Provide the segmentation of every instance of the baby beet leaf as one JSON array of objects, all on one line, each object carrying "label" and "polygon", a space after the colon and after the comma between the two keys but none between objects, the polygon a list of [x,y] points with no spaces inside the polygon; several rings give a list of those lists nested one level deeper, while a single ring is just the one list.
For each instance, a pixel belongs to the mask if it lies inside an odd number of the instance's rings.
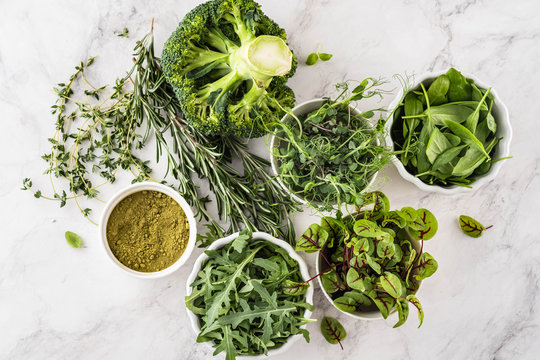
[{"label": "baby beet leaf", "polygon": [[373,237],[380,236],[382,232],[382,231],[378,229],[376,224],[369,220],[362,219],[357,221],[356,221],[353,228],[355,233],[360,236],[365,237]]},{"label": "baby beet leaf", "polygon": [[296,251],[304,251],[308,253],[318,251],[322,249],[328,239],[329,235],[327,231],[322,228],[317,224],[312,224],[304,233],[298,240],[296,244]]},{"label": "baby beet leaf", "polygon": [[356,309],[356,302],[353,298],[345,296],[343,296],[338,298],[333,301],[334,305],[340,310],[346,312],[354,312]]},{"label": "baby beet leaf", "polygon": [[401,296],[402,290],[402,286],[401,281],[398,276],[390,272],[385,272],[379,279],[381,283],[382,288],[392,297],[397,298]]},{"label": "baby beet leaf", "polygon": [[324,337],[329,343],[334,344],[339,344],[342,350],[343,346],[341,342],[345,339],[347,334],[346,331],[342,325],[337,319],[330,317],[324,317],[321,322],[321,331]]},{"label": "baby beet leaf", "polygon": [[66,231],[65,236],[65,238],[68,244],[73,247],[76,248],[81,248],[82,246],[82,240],[80,236],[70,231]]},{"label": "baby beet leaf", "polygon": [[345,290],[345,286],[334,271],[329,271],[322,274],[321,277],[322,284],[325,291],[331,294],[340,290]]},{"label": "baby beet leaf", "polygon": [[491,228],[493,226],[484,227],[481,223],[474,219],[470,217],[462,214],[459,218],[459,224],[462,231],[467,235],[471,237],[477,238],[481,236],[484,230]]},{"label": "baby beet leaf", "polygon": [[289,280],[286,280],[283,285],[283,290],[284,294],[289,295],[297,296],[304,295],[306,292],[309,286],[309,284],[304,282],[300,283]]},{"label": "baby beet leaf", "polygon": [[[364,291],[367,289],[364,276],[360,276],[355,268],[350,268],[347,273],[346,279],[348,286],[355,290]],[[369,280],[368,278],[368,282],[369,284]]]},{"label": "baby beet leaf", "polygon": [[348,297],[354,300],[357,307],[360,306],[367,306],[371,304],[371,300],[365,295],[359,292],[355,291],[350,291],[346,293],[342,296],[347,297]]},{"label": "baby beet leaf", "polygon": [[430,276],[437,271],[438,265],[435,259],[428,253],[424,251],[420,257],[418,264],[415,268],[418,270],[416,277],[417,280],[422,280]]},{"label": "baby beet leaf", "polygon": [[409,313],[409,308],[407,300],[400,299],[396,302],[395,306],[397,310],[398,314],[398,321],[393,327],[395,328],[400,326],[404,324],[406,321],[408,317]]},{"label": "baby beet leaf", "polygon": [[317,54],[318,53],[313,53],[309,54],[306,60],[306,65],[311,66],[317,63],[317,62],[319,58]]},{"label": "baby beet leaf", "polygon": [[423,322],[424,314],[422,307],[419,301],[415,296],[411,294],[410,296],[409,294],[406,298],[410,303],[416,307],[418,311],[418,315],[419,321],[420,323],[418,327],[420,327],[421,326]]},{"label": "baby beet leaf", "polygon": [[427,209],[422,208],[417,210],[418,218],[414,222],[409,225],[411,229],[410,233],[414,237],[419,240],[428,240],[432,238],[436,233],[438,229],[438,223],[434,215]]},{"label": "baby beet leaf", "polygon": [[384,319],[386,319],[388,316],[391,310],[394,306],[394,299],[391,297],[383,293],[378,292],[374,290],[373,290],[366,294],[372,299],[375,304],[379,309]]}]

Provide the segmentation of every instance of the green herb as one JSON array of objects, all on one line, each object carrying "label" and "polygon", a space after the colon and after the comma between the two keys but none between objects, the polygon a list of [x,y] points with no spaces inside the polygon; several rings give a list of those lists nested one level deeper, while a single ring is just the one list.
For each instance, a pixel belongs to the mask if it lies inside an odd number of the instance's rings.
[{"label": "green herb", "polygon": [[[269,162],[248,151],[246,141],[237,137],[207,137],[181,118],[179,104],[170,85],[164,79],[159,58],[155,56],[152,31],[135,46],[134,64],[126,76],[117,80],[112,88],[94,86],[89,83],[86,74],[95,57],[78,66],[68,82],[59,84],[55,91],[58,98],[51,111],[56,115],[56,132],[50,139],[51,151],[42,157],[49,164],[46,170],[50,178],[53,195],[46,196],[32,186],[32,181],[26,177],[23,182],[23,189],[32,191],[36,197],[58,201],[61,207],[71,200],[78,206],[82,214],[90,220],[91,209],[82,205],[84,198],[99,199],[99,188],[113,182],[121,169],[133,173],[133,182],[151,179],[160,182],[172,175],[171,186],[178,190],[195,209],[200,221],[207,221],[207,232],[199,235],[199,241],[205,246],[217,239],[246,227],[253,230],[259,229],[294,243],[295,234],[288,213],[297,209],[297,204],[268,172]],[[156,161],[165,158],[168,166],[164,175],[154,177],[148,161],[135,155],[151,140],[156,142]],[[206,179],[215,196],[219,219],[229,224],[225,229],[206,210],[210,198],[201,196],[199,188],[193,181],[195,177]],[[65,188],[54,182],[55,177],[64,180]],[[239,169],[230,165],[234,162],[241,164]]]},{"label": "green herb", "polygon": [[82,246],[82,240],[80,236],[70,231],[66,231],[65,234],[65,238],[68,244],[73,247],[76,248],[81,248]]},{"label": "green herb", "polygon": [[302,334],[309,342],[309,332],[300,327],[310,321],[303,317],[306,309],[312,310],[313,306],[306,303],[304,294],[308,284],[300,285],[301,291],[290,291],[297,285],[303,282],[297,262],[289,256],[285,249],[264,240],[238,240],[241,236],[220,249],[205,251],[209,258],[203,264],[197,278],[191,285],[193,291],[186,299],[186,305],[190,311],[199,316],[201,331],[197,339],[198,342],[211,341],[215,343],[216,354],[225,350],[227,359],[234,359],[236,355],[252,355],[265,354],[271,349],[283,345],[291,335]]},{"label": "green herb", "polygon": [[[423,243],[433,237],[437,231],[438,223],[433,214],[425,209],[415,209],[408,207],[391,211],[388,198],[382,192],[374,192],[363,195],[363,205],[372,205],[372,207],[364,208],[357,207],[357,212],[343,218],[323,217],[321,225],[315,224],[311,225],[297,242],[296,251],[319,251],[322,258],[322,272],[311,279],[321,276],[323,288],[331,297],[335,306],[342,311],[347,312],[379,310],[384,318],[388,317],[394,308],[398,314],[398,321],[394,327],[401,326],[408,318],[410,304],[417,308],[421,327],[424,314],[420,303],[414,295],[418,288],[418,282],[432,275],[438,269],[437,261],[428,253],[423,251]],[[416,246],[419,240],[420,246]]]},{"label": "green herb", "polygon": [[343,351],[343,346],[341,342],[346,338],[347,333],[342,324],[336,319],[332,317],[324,317],[321,322],[320,329],[321,327],[321,332],[326,340],[331,344],[339,344]]},{"label": "green herb", "polygon": [[123,37],[128,38],[129,36],[129,30],[126,26],[121,33],[117,34],[118,37]]},{"label": "green herb", "polygon": [[310,53],[306,59],[306,65],[310,66],[316,64],[320,58],[321,61],[329,61],[333,56],[332,54],[326,53],[322,53],[320,52],[321,48],[321,44],[319,44],[317,52],[311,53]]},{"label": "green herb", "polygon": [[439,76],[425,90],[425,83],[421,84],[421,91],[410,91],[406,93],[401,104],[396,108],[391,134],[399,158],[407,170],[428,184],[443,186],[457,185],[469,187],[477,177],[488,172],[494,161],[492,157],[501,138],[496,137],[496,122],[492,112],[494,100],[490,90],[479,89],[472,80],[466,78],[458,71],[452,68],[445,74]]},{"label": "green herb", "polygon": [[335,100],[327,99],[320,108],[298,118],[292,112],[285,121],[278,126],[282,128],[275,133],[276,140],[272,153],[277,160],[278,172],[281,179],[292,192],[302,197],[313,206],[328,210],[343,203],[361,205],[361,195],[375,175],[390,160],[390,150],[382,145],[384,136],[384,121],[381,117],[374,129],[368,122],[379,109],[357,112],[352,106],[353,101],[379,96],[385,92],[379,87],[383,82],[369,77],[353,89],[349,91],[350,83],[344,83],[336,86],[341,92]]},{"label": "green herb", "polygon": [[486,227],[484,227],[481,223],[474,219],[470,217],[462,214],[459,218],[459,224],[462,231],[467,235],[474,238],[477,238],[481,236],[484,230],[491,228],[493,225]]}]

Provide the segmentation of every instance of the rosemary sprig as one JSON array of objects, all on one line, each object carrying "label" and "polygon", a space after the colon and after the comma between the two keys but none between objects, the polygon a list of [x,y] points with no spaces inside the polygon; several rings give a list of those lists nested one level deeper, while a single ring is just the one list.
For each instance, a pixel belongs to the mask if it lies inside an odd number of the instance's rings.
[{"label": "rosemary sprig", "polygon": [[[110,96],[100,101],[108,87],[93,87],[83,75],[95,58],[76,67],[76,72],[67,84],[60,84],[56,91],[58,99],[52,110],[57,116],[55,136],[49,140],[52,145],[51,152],[42,157],[48,162],[53,194],[48,199],[60,201],[60,206],[64,206],[68,200],[74,200],[79,206],[78,197],[98,198],[98,187],[115,180],[119,169],[131,171],[134,177],[133,182],[152,179],[152,171],[147,162],[132,154],[135,150],[142,149],[153,135],[156,141],[156,161],[166,157],[168,167],[164,179],[170,174],[176,180],[170,185],[178,190],[194,208],[199,219],[206,221],[207,232],[199,237],[200,245],[205,246],[224,235],[246,228],[265,231],[293,243],[295,237],[288,213],[297,210],[297,205],[268,172],[269,162],[249,152],[245,140],[235,137],[210,137],[203,135],[182,119],[178,102],[171,88],[162,75],[159,57],[155,56],[152,30],[134,48],[134,65],[125,77],[117,79]],[[223,227],[209,215],[206,206],[209,201],[208,196],[201,197],[199,189],[192,181],[193,174],[208,180],[210,189],[215,195],[219,218],[230,225]],[[58,190],[52,178],[62,178],[69,183],[68,190]],[[40,191],[32,189],[32,181],[28,178],[23,181],[23,189],[33,191],[36,197],[44,197]],[[75,99],[75,85],[82,85],[83,100]],[[95,187],[90,178],[97,174],[106,180]],[[239,160],[243,166],[240,171],[231,166],[232,160]],[[88,217],[91,209],[79,207],[84,216]],[[70,130],[74,123],[80,124],[75,131]],[[74,112],[68,113],[68,105],[73,106]]]}]

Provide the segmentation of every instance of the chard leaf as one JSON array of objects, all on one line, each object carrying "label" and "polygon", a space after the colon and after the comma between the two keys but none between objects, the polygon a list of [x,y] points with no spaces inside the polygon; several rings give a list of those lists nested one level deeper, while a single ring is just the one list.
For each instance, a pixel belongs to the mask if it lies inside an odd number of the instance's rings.
[{"label": "chard leaf", "polygon": [[324,290],[328,293],[331,294],[341,290],[345,290],[345,287],[343,281],[341,280],[336,272],[331,270],[326,272],[321,275],[321,279]]},{"label": "chard leaf", "polygon": [[[359,292],[355,291],[351,291],[344,293],[344,295],[342,296],[348,297],[354,300],[355,302],[355,306],[357,307],[364,306],[368,306],[372,303],[369,297]],[[369,289],[366,291],[371,291],[373,287],[370,283]]]},{"label": "chard leaf", "polygon": [[416,280],[421,280],[425,279],[429,277],[437,271],[438,265],[435,259],[427,252],[423,252],[419,259],[418,264],[416,266],[417,272],[416,277],[415,275]]},{"label": "chard leaf", "polygon": [[481,236],[483,232],[483,231],[487,229],[479,222],[471,217],[465,215],[461,215],[459,218],[459,224],[462,231],[467,235],[474,238],[477,238]]},{"label": "chard leaf", "polygon": [[346,312],[354,312],[356,309],[356,301],[352,298],[351,297],[341,296],[333,301],[333,304],[340,310]]},{"label": "chard leaf", "polygon": [[353,248],[353,252],[356,256],[362,252],[369,252],[370,250],[370,239],[366,238],[361,238],[359,239],[353,238],[357,240],[354,243]]},{"label": "chard leaf", "polygon": [[395,244],[391,241],[381,241],[377,242],[377,254],[380,258],[384,259],[385,258],[391,258],[395,253]]},{"label": "chard leaf", "polygon": [[391,296],[394,298],[400,297],[402,292],[402,286],[401,281],[399,277],[393,273],[387,271],[380,276],[379,280],[383,289]]},{"label": "chard leaf", "polygon": [[363,219],[362,219],[355,221],[353,229],[356,234],[363,237],[373,237],[380,236],[382,235],[382,231],[378,228],[377,224],[369,220]]},{"label": "chard leaf", "polygon": [[283,290],[284,294],[289,295],[297,296],[304,295],[309,287],[309,283],[303,282],[301,283],[292,281],[288,279],[284,282],[283,286]]},{"label": "chard leaf", "polygon": [[404,324],[408,318],[409,312],[408,302],[406,300],[400,299],[399,299],[395,304],[398,314],[398,322],[392,327],[396,328]]},{"label": "chard leaf", "polygon": [[410,207],[403,207],[402,209],[396,212],[399,216],[403,218],[407,223],[412,223],[418,218],[418,214],[416,210],[414,208]]},{"label": "chard leaf", "polygon": [[373,208],[369,211],[366,212],[366,218],[372,220],[376,220],[382,217],[385,212],[389,211],[390,204],[388,199],[385,194],[379,191],[375,191],[362,195],[363,205],[373,204]]},{"label": "chard leaf", "polygon": [[[370,282],[368,278],[365,282],[366,278],[364,275],[360,275],[355,268],[350,268],[347,273],[346,282],[347,280],[347,284],[350,288],[361,291],[367,291],[370,284]],[[366,282],[368,283],[366,286]]]},{"label": "chard leaf", "polygon": [[378,274],[381,274],[381,268],[380,264],[377,263],[376,260],[366,253],[364,254],[366,261],[371,268]]},{"label": "chard leaf", "polygon": [[402,216],[400,215],[398,211],[391,211],[389,212],[388,212],[384,215],[384,219],[381,224],[382,226],[386,226],[390,223],[394,224],[400,228],[402,228],[406,227],[407,223],[406,219]]},{"label": "chard leaf", "polygon": [[415,239],[422,240],[428,240],[432,238],[436,233],[438,229],[438,223],[436,217],[427,209],[422,208],[417,210],[418,217],[410,226],[410,233]]},{"label": "chard leaf", "polygon": [[345,339],[347,335],[346,331],[340,322],[336,319],[332,317],[324,317],[321,321],[321,331],[323,335],[327,342],[331,344],[339,344],[342,349],[343,349],[341,342]]},{"label": "chard leaf", "polygon": [[329,235],[327,231],[323,229],[317,224],[312,224],[297,241],[295,251],[304,251],[310,253],[318,251],[322,249],[329,237]]},{"label": "chard leaf", "polygon": [[415,296],[411,294],[406,297],[407,300],[416,307],[418,311],[419,325],[418,327],[421,327],[424,317],[424,313],[420,302],[419,301]]},{"label": "chard leaf", "polygon": [[383,293],[377,292],[373,290],[367,293],[367,294],[379,309],[384,319],[386,319],[390,313],[390,312],[394,306],[395,302],[393,298]]}]

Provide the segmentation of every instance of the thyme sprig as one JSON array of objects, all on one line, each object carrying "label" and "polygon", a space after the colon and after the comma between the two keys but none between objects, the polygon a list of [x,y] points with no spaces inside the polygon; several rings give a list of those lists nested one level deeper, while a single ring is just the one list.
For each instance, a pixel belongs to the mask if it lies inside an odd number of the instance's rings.
[{"label": "thyme sprig", "polygon": [[[135,44],[133,66],[125,77],[116,80],[111,90],[107,86],[95,87],[87,81],[85,73],[95,58],[90,58],[87,62],[79,64],[67,83],[62,83],[55,89],[58,99],[51,112],[56,115],[56,134],[48,140],[52,146],[50,152],[42,157],[49,165],[46,171],[50,176],[53,195],[45,197],[40,190],[33,189],[31,180],[27,177],[23,182],[23,189],[33,191],[35,196],[59,201],[62,208],[70,199],[75,202],[85,217],[89,218],[90,208],[83,208],[77,200],[82,197],[99,199],[99,187],[115,181],[119,169],[132,172],[134,182],[150,179],[167,183],[166,178],[169,174],[175,179],[168,184],[180,192],[195,210],[199,219],[206,221],[207,232],[199,237],[200,244],[205,246],[221,236],[246,228],[265,231],[294,242],[295,235],[288,213],[297,210],[297,204],[268,173],[269,161],[247,151],[247,141],[236,137],[210,137],[203,135],[182,119],[178,102],[170,86],[165,80],[161,71],[160,58],[155,55],[152,31]],[[144,148],[150,138],[156,138],[156,161],[166,157],[167,169],[161,180],[153,179],[149,161],[134,155],[135,151]],[[208,196],[201,196],[199,189],[191,179],[195,174],[200,178],[207,179],[211,190],[215,195],[219,220],[229,224],[226,228],[209,214],[205,205],[211,201]],[[68,187],[61,189],[54,181],[58,178],[68,182]],[[95,186],[92,180],[97,175],[105,181]],[[239,161],[243,167],[239,170],[232,166],[233,160]]]}]

